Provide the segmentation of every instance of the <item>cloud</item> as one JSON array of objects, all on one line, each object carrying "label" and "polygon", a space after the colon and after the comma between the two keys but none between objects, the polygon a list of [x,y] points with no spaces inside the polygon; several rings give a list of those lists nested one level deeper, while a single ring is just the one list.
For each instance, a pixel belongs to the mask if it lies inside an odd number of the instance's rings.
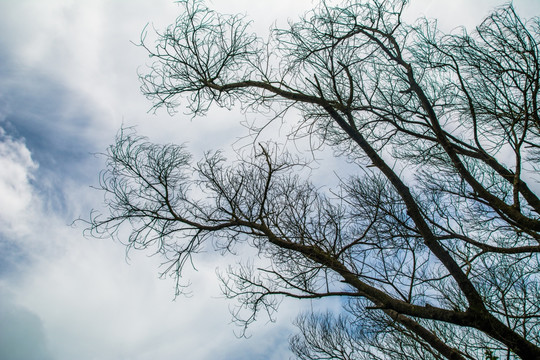
[{"label": "cloud", "polygon": [[53,359],[48,348],[46,337],[42,321],[37,315],[28,310],[14,304],[7,300],[5,295],[0,290],[0,331],[0,358],[12,360],[51,360]]},{"label": "cloud", "polygon": [[268,353],[283,354],[287,352],[287,337],[291,332],[290,321],[298,306],[292,303],[279,314],[280,324],[266,324],[263,320],[250,331],[251,339],[236,339],[233,333],[234,326],[229,323],[228,303],[220,298],[214,270],[215,263],[200,263],[198,271],[189,274],[193,284],[191,297],[179,297],[174,302],[172,284],[168,279],[158,280],[155,273],[160,259],[147,257],[141,253],[134,253],[130,266],[124,260],[124,251],[117,243],[71,240],[60,256],[37,259],[28,270],[40,276],[27,274],[18,277],[16,284],[9,284],[17,304],[39,315],[45,327],[49,347],[57,360],[70,359],[123,359],[148,360],[157,358],[165,360],[181,357],[197,360],[236,358],[238,354],[246,354],[246,358],[259,359],[276,359],[284,357],[269,357]]},{"label": "cloud", "polygon": [[0,208],[0,231],[7,235],[15,233],[24,233],[26,230],[23,224],[28,218],[27,210],[32,202],[34,190],[30,183],[33,176],[33,172],[37,169],[37,165],[32,159],[30,151],[28,150],[23,141],[15,139],[7,135],[4,130],[0,127],[0,170],[0,197],[2,200],[2,205]]}]

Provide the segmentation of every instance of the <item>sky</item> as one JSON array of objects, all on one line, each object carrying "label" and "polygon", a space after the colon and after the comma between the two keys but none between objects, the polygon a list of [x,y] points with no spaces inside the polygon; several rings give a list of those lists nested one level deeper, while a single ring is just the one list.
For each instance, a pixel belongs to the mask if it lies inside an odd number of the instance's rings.
[{"label": "sky", "polygon": [[[90,210],[102,208],[102,194],[93,188],[103,167],[103,158],[95,154],[104,151],[122,126],[136,126],[137,132],[156,142],[186,143],[191,151],[201,153],[205,150],[230,149],[234,141],[248,132],[239,124],[247,116],[237,111],[213,110],[204,118],[191,119],[181,113],[171,116],[165,111],[149,113],[151,105],[140,93],[137,72],[150,62],[143,49],[134,45],[146,23],[160,30],[174,21],[180,8],[169,0],[0,0],[0,359],[17,360],[218,359],[283,359],[289,357],[287,339],[295,330],[291,323],[298,312],[325,306],[335,307],[335,303],[317,304],[285,299],[274,323],[263,317],[249,329],[249,338],[237,338],[228,309],[233,304],[221,296],[215,270],[226,268],[227,260],[210,254],[199,259],[196,270],[188,273],[192,284],[190,296],[174,298],[174,280],[158,278],[160,259],[147,253],[131,253],[128,260],[123,245],[112,240],[83,237],[84,224],[72,222],[78,218],[88,218]],[[281,26],[314,5],[311,0],[212,0],[207,5],[223,12],[244,13],[252,20],[254,30],[264,34],[274,22]],[[460,25],[475,26],[494,7],[504,2],[493,0],[457,1],[413,0],[407,15],[412,19],[422,15],[438,19],[441,28],[448,31]],[[515,0],[517,12],[526,16],[539,15],[538,0]]]}]

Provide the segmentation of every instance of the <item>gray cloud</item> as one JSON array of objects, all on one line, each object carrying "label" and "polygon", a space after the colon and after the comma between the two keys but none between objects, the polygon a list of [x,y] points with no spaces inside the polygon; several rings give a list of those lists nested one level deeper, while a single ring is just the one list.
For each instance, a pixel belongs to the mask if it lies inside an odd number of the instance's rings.
[{"label": "gray cloud", "polygon": [[0,320],[0,359],[13,360],[54,360],[49,351],[44,328],[42,322],[38,316],[30,311],[25,309],[10,302],[5,299],[6,294],[4,294],[0,290]]}]

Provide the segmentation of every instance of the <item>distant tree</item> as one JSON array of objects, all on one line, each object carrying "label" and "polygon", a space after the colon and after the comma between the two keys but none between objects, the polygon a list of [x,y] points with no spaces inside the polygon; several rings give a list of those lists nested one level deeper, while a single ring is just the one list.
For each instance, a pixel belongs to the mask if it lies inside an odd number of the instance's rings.
[{"label": "distant tree", "polygon": [[[434,21],[422,19],[410,26],[402,21],[405,1],[348,1],[336,7],[326,0],[286,29],[275,29],[267,42],[252,34],[243,16],[218,14],[196,0],[183,0],[181,16],[159,36],[156,46],[147,44],[144,33],[140,43],[155,61],[147,73],[141,76],[143,93],[158,107],[173,111],[185,103],[193,116],[204,115],[211,106],[242,107],[291,124],[293,138],[307,136],[349,162],[350,169],[336,169],[340,185],[329,190],[307,180],[306,162],[272,143],[255,144],[252,152],[229,164],[220,152],[209,153],[196,164],[181,145],[155,145],[125,129],[108,150],[108,164],[100,179],[110,213],[93,217],[91,229],[96,236],[118,236],[123,224],[132,230],[127,246],[137,248],[155,247],[168,260],[166,271],[180,279],[184,266],[201,250],[215,249],[225,256],[246,245],[256,249],[256,257],[242,256],[243,262],[222,275],[224,294],[241,302],[234,316],[246,326],[262,311],[274,312],[282,296],[307,299],[341,296],[344,305],[343,314],[302,314],[297,321],[300,333],[291,338],[291,349],[301,359],[482,359],[505,358],[540,359],[540,202],[539,198],[540,122],[538,105],[540,86],[540,19],[522,20],[510,4],[496,9],[470,34],[465,29],[446,34],[438,30]],[[301,112],[301,120],[286,115],[292,109]]]}]

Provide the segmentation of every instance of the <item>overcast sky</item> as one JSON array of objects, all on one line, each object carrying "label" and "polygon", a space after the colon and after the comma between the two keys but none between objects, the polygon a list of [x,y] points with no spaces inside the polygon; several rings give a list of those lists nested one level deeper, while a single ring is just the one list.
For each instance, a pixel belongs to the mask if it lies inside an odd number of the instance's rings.
[{"label": "overcast sky", "polygon": [[[131,359],[283,359],[288,357],[287,338],[294,330],[290,323],[298,312],[320,304],[285,301],[274,324],[263,318],[250,329],[250,339],[236,339],[228,308],[231,304],[221,297],[214,270],[227,265],[224,260],[212,255],[199,259],[197,272],[191,271],[192,296],[175,298],[172,279],[158,279],[160,259],[141,253],[132,253],[128,263],[122,245],[113,241],[83,238],[83,225],[69,226],[78,217],[87,218],[91,209],[101,207],[102,195],[90,186],[96,184],[103,159],[92,154],[104,151],[121,126],[136,126],[139,134],[147,136],[153,141],[187,143],[190,150],[229,149],[236,138],[247,133],[238,123],[244,118],[239,112],[215,111],[205,118],[192,120],[181,115],[170,116],[164,111],[149,115],[150,104],[140,93],[136,71],[149,61],[144,51],[132,44],[148,22],[160,30],[175,20],[180,7],[168,0],[0,0],[0,359],[12,360]],[[215,0],[208,5],[222,11],[247,13],[257,31],[264,33],[274,21],[282,25],[311,7],[312,0]],[[438,19],[442,28],[448,30],[460,25],[474,26],[502,1],[489,0],[459,1],[413,0],[409,15],[411,19],[421,14]],[[538,0],[516,0],[514,4],[520,14],[530,16],[539,14]]]}]

